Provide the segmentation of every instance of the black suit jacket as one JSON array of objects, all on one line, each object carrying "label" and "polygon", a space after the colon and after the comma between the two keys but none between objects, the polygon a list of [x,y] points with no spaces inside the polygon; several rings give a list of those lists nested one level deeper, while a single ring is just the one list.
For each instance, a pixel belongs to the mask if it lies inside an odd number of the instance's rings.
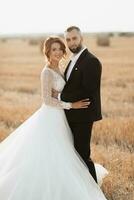
[{"label": "black suit jacket", "polygon": [[[85,49],[80,56],[77,61],[74,67],[73,68],[69,78],[65,85],[63,90],[61,94],[61,100],[67,102],[75,102],[77,101],[85,98],[89,98],[90,102],[91,102],[88,108],[80,109],[75,109],[65,110],[65,113],[68,120],[70,122],[78,123],[83,122],[91,122],[96,121],[102,119],[101,110],[101,102],[100,91],[101,75],[102,67],[100,61],[92,54],[86,49]],[[69,65],[68,65],[65,71],[65,79],[66,81],[66,76]]]}]

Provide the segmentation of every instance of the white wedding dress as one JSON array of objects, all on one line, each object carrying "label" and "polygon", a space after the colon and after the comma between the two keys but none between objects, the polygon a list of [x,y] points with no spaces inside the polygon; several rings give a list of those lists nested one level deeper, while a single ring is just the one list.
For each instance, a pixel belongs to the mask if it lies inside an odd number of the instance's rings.
[{"label": "white wedding dress", "polygon": [[[46,66],[45,66],[41,74],[41,80],[42,96],[43,102],[40,108],[29,118],[6,138],[0,145],[0,200],[106,200],[106,199],[99,186],[94,180],[90,174],[87,167],[79,155],[74,148],[73,143],[73,138],[64,113],[64,109],[68,109],[69,103],[61,102],[51,97],[51,89],[53,88],[59,91],[63,89],[65,82],[61,75]],[[101,165],[95,163],[95,166],[99,183],[101,184],[102,180],[108,173],[106,169]]]}]

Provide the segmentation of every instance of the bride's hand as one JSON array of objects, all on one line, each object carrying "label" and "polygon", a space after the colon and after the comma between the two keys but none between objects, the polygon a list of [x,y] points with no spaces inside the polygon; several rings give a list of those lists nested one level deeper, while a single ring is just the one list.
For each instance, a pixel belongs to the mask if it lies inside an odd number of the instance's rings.
[{"label": "bride's hand", "polygon": [[89,99],[85,99],[72,103],[72,109],[79,109],[88,108],[89,104],[90,104]]}]

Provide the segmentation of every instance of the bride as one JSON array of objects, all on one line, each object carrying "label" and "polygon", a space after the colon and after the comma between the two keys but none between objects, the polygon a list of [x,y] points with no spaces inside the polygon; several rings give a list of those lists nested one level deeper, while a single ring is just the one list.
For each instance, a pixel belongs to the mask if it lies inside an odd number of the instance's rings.
[{"label": "bride", "polygon": [[[50,50],[47,55],[48,62],[41,72],[42,105],[37,111],[6,138],[0,145],[0,200],[106,200],[106,199],[99,186],[94,180],[90,174],[86,165],[75,149],[73,143],[73,137],[64,113],[64,109],[77,109],[86,108],[90,103],[86,100],[82,100],[74,103],[64,102],[58,100],[51,97],[52,89],[59,91],[63,89],[65,82],[59,70],[59,63],[66,52],[64,44],[60,38],[53,38],[49,37],[46,41],[45,45],[49,43],[50,45]],[[95,166],[97,173],[98,182],[101,184],[102,180],[108,173],[104,167],[96,163]]]}]

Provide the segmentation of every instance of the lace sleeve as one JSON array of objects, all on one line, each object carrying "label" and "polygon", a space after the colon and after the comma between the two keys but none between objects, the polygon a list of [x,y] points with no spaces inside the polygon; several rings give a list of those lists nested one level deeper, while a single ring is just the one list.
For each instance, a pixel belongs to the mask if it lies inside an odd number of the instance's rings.
[{"label": "lace sleeve", "polygon": [[71,107],[71,103],[67,102],[59,101],[59,100],[52,97],[53,80],[53,74],[48,70],[46,69],[42,71],[41,74],[41,93],[42,101],[47,105],[59,108],[68,109],[72,108]]}]

